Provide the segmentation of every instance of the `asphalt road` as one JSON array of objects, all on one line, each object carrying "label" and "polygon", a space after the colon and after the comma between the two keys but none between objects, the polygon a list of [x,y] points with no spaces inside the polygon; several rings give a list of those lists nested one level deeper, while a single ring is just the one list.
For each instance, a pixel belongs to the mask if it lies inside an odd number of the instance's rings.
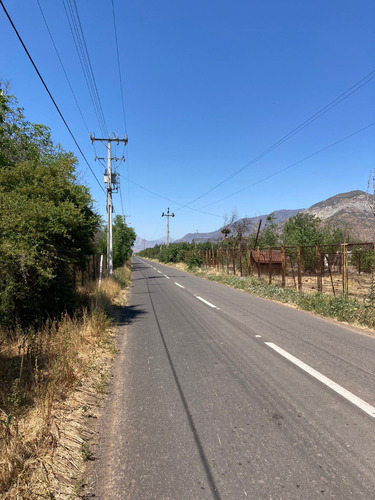
[{"label": "asphalt road", "polygon": [[102,417],[100,440],[93,480],[94,498],[139,500],[158,499],[188,500],[193,499],[375,499],[375,338],[297,310],[210,282],[165,266],[133,258],[133,277],[127,320],[121,336],[119,359],[115,367],[113,387]]}]

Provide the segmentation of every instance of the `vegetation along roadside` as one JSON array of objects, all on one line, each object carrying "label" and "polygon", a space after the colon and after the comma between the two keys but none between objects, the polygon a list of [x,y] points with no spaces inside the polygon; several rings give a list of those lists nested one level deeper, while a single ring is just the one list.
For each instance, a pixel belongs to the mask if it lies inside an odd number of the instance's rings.
[{"label": "vegetation along roadside", "polygon": [[116,349],[116,319],[118,308],[125,304],[125,291],[131,280],[130,266],[126,265],[135,237],[134,230],[126,225],[122,217],[115,217],[113,228],[113,247],[115,270],[112,277],[103,279],[100,286],[94,276],[98,270],[97,257],[106,253],[106,230],[96,210],[88,188],[78,182],[77,161],[74,155],[53,142],[49,129],[43,125],[30,123],[6,83],[0,81],[0,499],[34,500],[38,498],[71,499],[81,497],[84,464],[93,457],[90,448],[91,433],[89,422],[96,417],[109,375],[109,368]]},{"label": "vegetation along roadside", "polygon": [[169,263],[165,264],[194,274],[199,277],[223,284],[263,298],[277,301],[286,304],[292,305],[300,309],[343,322],[375,330],[375,284],[374,279],[366,297],[360,300],[342,295],[334,295],[317,292],[302,292],[292,288],[284,288],[278,285],[271,284],[267,283],[264,279],[253,276],[248,276],[228,275],[209,268],[194,266],[180,262],[181,263]]}]

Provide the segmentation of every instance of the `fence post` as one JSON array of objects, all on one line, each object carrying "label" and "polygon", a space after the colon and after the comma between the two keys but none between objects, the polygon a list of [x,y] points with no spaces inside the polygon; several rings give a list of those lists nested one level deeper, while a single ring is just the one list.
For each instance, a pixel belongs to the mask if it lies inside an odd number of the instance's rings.
[{"label": "fence post", "polygon": [[243,276],[242,261],[242,255],[241,242],[239,245],[239,264],[240,274],[241,278]]},{"label": "fence post", "polygon": [[258,245],[257,252],[257,262],[258,278],[262,277],[261,276],[260,269],[260,249]]},{"label": "fence post", "polygon": [[320,249],[317,245],[316,247],[316,256],[317,276],[317,286],[318,292],[322,292],[323,288],[322,287],[322,269],[321,254]]},{"label": "fence post", "polygon": [[270,247],[269,250],[269,261],[268,265],[269,277],[269,284],[273,283],[272,282],[272,251]]},{"label": "fence post", "polygon": [[301,291],[302,289],[302,274],[301,255],[301,249],[299,245],[297,248],[297,265],[298,283],[298,290]]},{"label": "fence post", "polygon": [[232,249],[232,254],[233,270],[233,275],[237,274],[236,273],[236,260],[235,249]]},{"label": "fence post", "polygon": [[251,276],[253,275],[253,269],[252,254],[250,248],[248,251],[248,275]]},{"label": "fence post", "polygon": [[343,244],[342,245],[342,275],[343,289],[343,293],[346,297],[348,294],[348,265],[347,248],[347,244],[345,243]]},{"label": "fence post", "polygon": [[285,287],[286,283],[285,275],[286,273],[286,259],[285,248],[283,245],[282,250],[282,287]]}]

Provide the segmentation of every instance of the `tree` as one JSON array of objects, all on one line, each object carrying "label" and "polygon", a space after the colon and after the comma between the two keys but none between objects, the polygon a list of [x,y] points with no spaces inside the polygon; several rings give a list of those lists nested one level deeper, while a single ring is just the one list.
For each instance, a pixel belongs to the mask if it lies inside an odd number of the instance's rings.
[{"label": "tree", "polygon": [[73,154],[66,152],[52,142],[49,128],[29,123],[24,117],[22,109],[18,107],[16,98],[6,94],[4,89],[0,89],[0,298],[0,324],[14,328],[18,325],[24,327],[35,324],[48,316],[53,317],[64,311],[73,309],[75,301],[74,266],[84,268],[88,258],[94,251],[93,238],[101,218],[93,209],[93,203],[88,188],[77,183],[75,170],[77,161]]},{"label": "tree", "polygon": [[[285,224],[282,233],[282,241],[285,246],[302,246],[301,253],[303,267],[305,271],[315,271],[316,267],[316,253],[315,246],[323,242],[324,234],[319,228],[321,220],[313,214],[299,212],[298,214],[288,220]],[[288,251],[289,256],[295,261],[297,253],[295,249]]]},{"label": "tree", "polygon": [[277,232],[277,225],[275,222],[275,216],[273,212],[267,216],[266,221],[264,227],[260,232],[258,242],[258,246],[264,248],[270,248],[275,247],[279,245],[279,236]]},{"label": "tree", "polygon": [[[332,245],[328,251],[333,257],[335,252],[339,250],[340,244],[344,241],[346,232],[345,230],[334,226],[321,227],[321,220],[313,214],[300,212],[295,216],[291,218],[285,223],[282,234],[282,241],[285,246],[301,246],[301,253],[304,270],[313,271],[316,269],[316,257],[315,246]],[[296,257],[296,251],[289,252],[292,259]]]},{"label": "tree", "polygon": [[133,228],[126,225],[124,221],[122,216],[116,215],[114,219],[113,228],[113,264],[114,268],[122,267],[130,257],[132,253],[132,247],[136,238],[136,234]]}]

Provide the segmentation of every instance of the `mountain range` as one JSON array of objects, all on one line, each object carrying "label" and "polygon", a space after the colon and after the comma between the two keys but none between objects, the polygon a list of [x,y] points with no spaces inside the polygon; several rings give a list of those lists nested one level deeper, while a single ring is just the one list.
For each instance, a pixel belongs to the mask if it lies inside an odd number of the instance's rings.
[{"label": "mountain range", "polygon": [[[306,209],[297,209],[291,210],[283,209],[273,212],[275,218],[274,222],[281,227],[290,218],[301,212],[313,214],[320,218],[322,226],[332,225],[343,228],[352,239],[358,240],[364,242],[370,242],[375,241],[375,218],[372,208],[374,204],[374,195],[370,195],[364,191],[357,190],[339,194],[315,204]],[[217,241],[223,238],[221,231],[223,226],[214,231],[202,233],[188,233],[182,238],[174,241],[178,242],[207,241]],[[138,237],[133,248],[135,252],[151,247],[161,243],[165,243],[165,240],[147,241]],[[264,221],[269,214],[245,219],[253,230],[257,228],[260,220]]]}]

